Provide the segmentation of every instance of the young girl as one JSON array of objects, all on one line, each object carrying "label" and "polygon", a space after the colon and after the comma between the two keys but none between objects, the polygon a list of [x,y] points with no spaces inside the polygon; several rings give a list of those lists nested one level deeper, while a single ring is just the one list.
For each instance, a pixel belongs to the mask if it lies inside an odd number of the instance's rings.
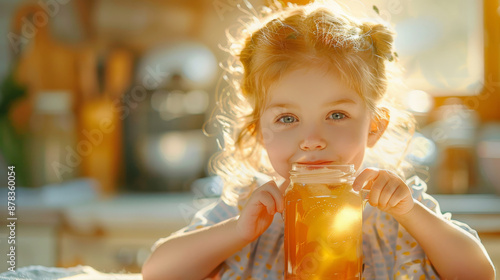
[{"label": "young girl", "polygon": [[379,23],[354,18],[333,3],[322,5],[313,3],[306,6],[295,6],[266,8],[260,13],[249,13],[239,39],[229,36],[232,41],[228,51],[233,55],[224,75],[230,86],[223,90],[216,117],[223,136],[224,148],[212,161],[212,168],[224,181],[224,194],[218,202],[198,212],[189,226],[155,243],[152,254],[143,266],[143,279],[203,279],[209,277],[220,279],[284,279],[284,227],[281,213],[284,207],[284,192],[289,183],[289,173],[292,163],[326,164],[333,163],[354,164],[358,173],[353,185],[354,190],[370,189],[369,204],[364,211],[363,229],[364,279],[495,279],[495,270],[475,231],[441,213],[437,202],[425,193],[426,185],[415,177],[403,181],[408,165],[404,158],[413,130],[412,118],[394,105],[392,77],[389,70],[395,55],[392,50],[393,34],[389,28]]}]

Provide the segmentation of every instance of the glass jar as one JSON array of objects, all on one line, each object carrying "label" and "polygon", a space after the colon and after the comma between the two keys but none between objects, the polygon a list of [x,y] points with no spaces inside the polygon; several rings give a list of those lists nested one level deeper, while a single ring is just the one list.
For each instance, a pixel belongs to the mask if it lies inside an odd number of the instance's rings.
[{"label": "glass jar", "polygon": [[362,214],[364,203],[362,198],[358,192],[353,191],[352,186],[355,170],[353,165],[314,165],[294,164],[290,173],[290,184],[285,193],[285,208],[284,212],[285,230],[285,279],[361,279],[362,269]]},{"label": "glass jar", "polygon": [[49,92],[39,92],[35,100],[34,109],[31,120],[30,131],[30,157],[32,181],[31,185],[37,187],[49,184],[54,184],[75,178],[78,173],[78,162],[70,152],[73,151],[76,140],[76,130],[74,117],[71,107],[71,96],[69,92],[63,91],[53,91]]}]

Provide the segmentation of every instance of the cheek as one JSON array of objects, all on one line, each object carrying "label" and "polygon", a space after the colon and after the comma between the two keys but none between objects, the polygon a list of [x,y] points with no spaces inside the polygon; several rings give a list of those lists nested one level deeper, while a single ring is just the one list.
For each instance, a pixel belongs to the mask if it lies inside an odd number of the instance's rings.
[{"label": "cheek", "polygon": [[346,139],[342,139],[340,144],[338,142],[338,146],[343,148],[341,149],[340,150],[341,158],[345,161],[356,165],[357,166],[361,164],[363,160],[366,147],[367,146],[363,143],[366,143],[366,139],[362,139],[361,138],[357,141],[349,141]]},{"label": "cheek", "polygon": [[269,131],[267,137],[264,131],[263,136],[264,146],[267,151],[268,156],[271,163],[276,172],[282,176],[287,175],[289,170],[288,161],[291,156],[296,152],[296,145],[294,145],[294,141],[292,136],[282,132],[273,132]]},{"label": "cheek", "polygon": [[267,136],[263,137],[264,145],[268,153],[271,160],[282,159],[282,160],[288,157],[290,153],[294,151],[292,138],[285,133],[281,133],[275,132],[270,131]]},{"label": "cheek", "polygon": [[352,126],[346,127],[339,129],[332,130],[328,136],[329,142],[330,150],[335,156],[337,158],[344,162],[355,164],[357,168],[361,165],[366,147],[367,139],[367,134],[364,132],[365,130],[353,125]]}]

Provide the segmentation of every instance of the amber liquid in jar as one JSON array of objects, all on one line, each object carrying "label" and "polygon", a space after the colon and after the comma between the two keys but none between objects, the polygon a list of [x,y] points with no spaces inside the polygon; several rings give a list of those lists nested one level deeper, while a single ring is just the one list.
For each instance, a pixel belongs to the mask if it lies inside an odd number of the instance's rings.
[{"label": "amber liquid in jar", "polygon": [[313,174],[305,181],[291,175],[291,184],[285,195],[285,209],[284,213],[285,225],[285,279],[317,279],[360,280],[362,271],[362,219],[363,201],[359,194],[352,190],[352,179],[340,179],[335,177],[340,173],[335,172],[332,174]]}]

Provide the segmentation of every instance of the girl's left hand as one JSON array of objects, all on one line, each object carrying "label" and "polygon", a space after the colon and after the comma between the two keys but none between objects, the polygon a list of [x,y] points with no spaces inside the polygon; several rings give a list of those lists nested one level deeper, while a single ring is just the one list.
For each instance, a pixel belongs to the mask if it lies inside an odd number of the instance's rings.
[{"label": "girl's left hand", "polygon": [[358,192],[362,188],[370,191],[368,198],[369,204],[396,217],[403,216],[413,209],[415,203],[412,197],[412,191],[399,176],[394,173],[387,170],[382,170],[374,168],[366,168],[357,176],[353,183],[353,189]]}]

